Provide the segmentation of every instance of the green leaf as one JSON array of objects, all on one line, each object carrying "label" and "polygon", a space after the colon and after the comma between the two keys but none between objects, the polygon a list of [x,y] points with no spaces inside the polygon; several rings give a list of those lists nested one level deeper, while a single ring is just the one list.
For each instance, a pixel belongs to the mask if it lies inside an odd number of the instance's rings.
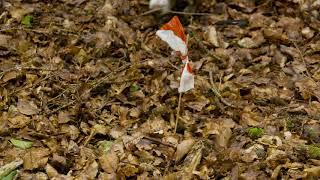
[{"label": "green leaf", "polygon": [[33,16],[29,15],[27,15],[23,17],[21,21],[21,24],[27,27],[31,27],[32,26],[33,18],[34,20]]},{"label": "green leaf", "polygon": [[135,92],[139,90],[141,88],[136,84],[134,84],[130,86],[130,92]]},{"label": "green leaf", "polygon": [[100,147],[103,152],[108,152],[111,148],[114,143],[113,141],[100,141],[98,142],[99,146],[99,149]]},{"label": "green leaf", "polygon": [[15,171],[12,171],[6,176],[1,179],[2,180],[13,180],[17,173],[17,170],[13,170]]},{"label": "green leaf", "polygon": [[22,149],[27,149],[32,147],[33,143],[33,142],[30,141],[20,140],[12,138],[11,140],[10,138],[10,142],[15,146]]},{"label": "green leaf", "polygon": [[11,162],[0,167],[0,180],[1,180],[7,176],[11,177],[8,175],[12,173],[13,175],[13,171],[15,171],[19,166],[23,164],[23,160],[22,159],[18,159],[16,160]]}]

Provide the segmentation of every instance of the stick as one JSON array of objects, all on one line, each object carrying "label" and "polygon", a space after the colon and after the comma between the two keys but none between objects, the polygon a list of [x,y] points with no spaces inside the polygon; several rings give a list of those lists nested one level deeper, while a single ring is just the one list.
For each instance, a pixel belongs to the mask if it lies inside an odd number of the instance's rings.
[{"label": "stick", "polygon": [[143,16],[154,13],[155,12],[162,10],[162,8],[155,8],[157,9],[152,9],[143,13],[137,16]]},{"label": "stick", "polygon": [[92,128],[90,134],[86,140],[85,141],[83,145],[83,146],[87,146],[87,145],[89,142],[93,137],[96,133],[96,132],[95,128]]},{"label": "stick", "polygon": [[178,122],[180,117],[179,116],[180,112],[180,108],[181,104],[182,93],[180,91],[179,95],[178,104],[176,118],[175,126],[174,133],[175,135],[177,128]]},{"label": "stick", "polygon": [[[198,16],[211,16],[214,14],[208,13],[198,13],[194,12],[196,13],[190,12],[184,12],[178,11],[168,10],[165,12],[175,14],[185,15]],[[152,9],[143,13],[137,16],[143,16],[154,13],[155,12],[157,12],[164,9],[162,8],[155,8],[157,9]]]},{"label": "stick", "polygon": [[142,137],[148,140],[152,141],[158,144],[161,144],[167,146],[175,148],[174,147],[174,146],[170,144],[163,142],[162,141],[155,138],[154,138],[147,136]]},{"label": "stick", "polygon": [[198,13],[194,12],[196,13],[190,12],[183,12],[170,10],[167,12],[174,14],[186,15],[197,16],[210,16],[214,15],[210,13]]},{"label": "stick", "polygon": [[308,70],[307,64],[306,64],[305,60],[304,55],[301,51],[297,44],[295,43],[297,42],[292,41],[293,44],[297,50],[299,54],[300,58],[302,61],[306,69],[307,76],[312,79],[309,71]]}]

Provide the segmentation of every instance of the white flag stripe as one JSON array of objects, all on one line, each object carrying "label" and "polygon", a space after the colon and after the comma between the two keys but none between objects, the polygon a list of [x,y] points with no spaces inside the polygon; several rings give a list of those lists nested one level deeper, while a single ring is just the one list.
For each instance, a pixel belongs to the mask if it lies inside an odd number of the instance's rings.
[{"label": "white flag stripe", "polygon": [[159,7],[162,8],[169,8],[170,4],[169,5],[169,0],[150,0],[149,4],[149,8],[151,9]]},{"label": "white flag stripe", "polygon": [[186,56],[185,59],[182,59],[182,63],[184,63],[184,64],[188,62],[189,62],[188,56]]},{"label": "white flag stripe", "polygon": [[182,72],[180,81],[180,85],[178,89],[179,93],[188,91],[189,90],[194,88],[194,75],[188,71],[188,66],[189,62],[187,61],[184,65],[184,67]]},{"label": "white flag stripe", "polygon": [[156,33],[157,37],[158,36],[170,46],[173,50],[178,51],[180,52],[182,56],[186,56],[188,51],[186,43],[179,37],[175,35],[173,31],[169,30],[158,30]]}]

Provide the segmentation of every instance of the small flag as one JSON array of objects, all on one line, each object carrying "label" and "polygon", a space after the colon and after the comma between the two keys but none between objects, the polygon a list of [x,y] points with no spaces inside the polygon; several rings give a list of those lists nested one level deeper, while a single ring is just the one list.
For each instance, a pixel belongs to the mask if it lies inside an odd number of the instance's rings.
[{"label": "small flag", "polygon": [[184,32],[184,29],[178,17],[174,16],[171,20],[160,28],[161,29],[156,32],[157,37],[158,36],[170,46],[173,50],[179,54],[182,61],[184,65],[182,71],[180,82],[180,85],[178,89],[179,92],[185,92],[193,88],[194,88],[194,76],[192,72],[192,69],[189,62],[188,53],[187,42],[187,38]]}]

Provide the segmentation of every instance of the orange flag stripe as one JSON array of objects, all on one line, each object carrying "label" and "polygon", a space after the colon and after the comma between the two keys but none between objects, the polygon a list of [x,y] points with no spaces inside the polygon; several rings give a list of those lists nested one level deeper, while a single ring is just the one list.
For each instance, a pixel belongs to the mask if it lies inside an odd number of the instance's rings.
[{"label": "orange flag stripe", "polygon": [[184,32],[184,29],[178,17],[176,16],[174,16],[171,20],[160,28],[162,30],[172,30],[176,36],[177,35],[179,37],[187,44],[186,41],[186,36]]},{"label": "orange flag stripe", "polygon": [[189,73],[193,74],[192,68],[189,63],[185,64],[187,65],[187,69]]}]

